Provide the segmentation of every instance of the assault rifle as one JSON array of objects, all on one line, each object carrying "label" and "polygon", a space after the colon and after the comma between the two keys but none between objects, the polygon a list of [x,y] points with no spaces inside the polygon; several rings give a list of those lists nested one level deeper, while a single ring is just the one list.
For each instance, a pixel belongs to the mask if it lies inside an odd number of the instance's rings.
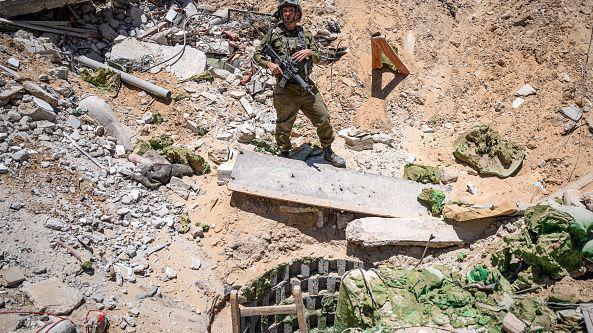
[{"label": "assault rifle", "polygon": [[284,88],[289,80],[293,80],[303,89],[315,97],[315,94],[312,90],[311,86],[299,75],[298,70],[298,66],[294,60],[289,57],[283,59],[272,47],[269,43],[265,43],[262,49],[262,53],[270,58],[272,62],[273,62],[279,65],[283,72],[283,76],[280,80],[279,85]]}]

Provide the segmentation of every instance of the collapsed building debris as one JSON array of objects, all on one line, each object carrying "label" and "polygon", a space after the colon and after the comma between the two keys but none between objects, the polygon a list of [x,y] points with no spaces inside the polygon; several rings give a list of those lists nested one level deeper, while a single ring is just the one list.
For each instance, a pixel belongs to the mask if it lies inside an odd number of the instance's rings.
[{"label": "collapsed building debris", "polygon": [[33,13],[41,11],[45,9],[50,9],[62,7],[66,5],[73,4],[86,1],[87,0],[2,0],[0,3],[0,16],[5,17],[10,17]]}]

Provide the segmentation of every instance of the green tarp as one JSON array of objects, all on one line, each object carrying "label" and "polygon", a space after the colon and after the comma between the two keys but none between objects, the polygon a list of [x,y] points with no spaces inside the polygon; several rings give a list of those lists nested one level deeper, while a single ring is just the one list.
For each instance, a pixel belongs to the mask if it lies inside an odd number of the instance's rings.
[{"label": "green tarp", "polygon": [[449,330],[467,328],[485,332],[501,332],[503,318],[509,312],[526,322],[531,329],[538,326],[544,331],[566,331],[566,323],[557,318],[556,314],[534,295],[523,295],[519,298],[512,297],[510,285],[498,270],[477,266],[466,275],[462,275],[446,266],[439,265],[417,269],[400,269],[384,264],[377,270],[366,271],[359,269],[348,272],[342,279],[337,305],[334,332],[343,332],[350,329],[360,332],[392,332],[404,327],[437,327]]},{"label": "green tarp", "polygon": [[553,203],[545,203],[528,208],[525,213],[525,227],[517,234],[512,234],[504,237],[505,245],[503,249],[494,254],[493,261],[502,271],[509,272],[514,270],[510,267],[513,257],[520,260],[532,268],[531,274],[536,277],[540,274],[545,274],[554,279],[559,279],[567,275],[580,276],[586,271],[584,264],[585,255],[591,257],[589,236],[593,225],[593,213],[583,208],[566,206]]}]

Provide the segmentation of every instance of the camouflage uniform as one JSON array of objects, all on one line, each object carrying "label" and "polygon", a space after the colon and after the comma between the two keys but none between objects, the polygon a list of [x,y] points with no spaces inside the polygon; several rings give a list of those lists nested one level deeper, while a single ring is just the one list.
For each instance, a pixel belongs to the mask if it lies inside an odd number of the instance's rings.
[{"label": "camouflage uniform", "polygon": [[311,86],[315,96],[303,90],[297,83],[289,81],[284,88],[277,84],[274,89],[274,106],[277,112],[276,131],[276,140],[280,151],[287,151],[291,149],[290,137],[293,125],[296,119],[298,111],[301,110],[317,129],[317,133],[321,143],[322,147],[329,147],[334,140],[334,134],[331,126],[329,113],[321,95],[319,91],[309,77],[312,69],[312,63],[320,62],[320,53],[313,40],[312,34],[299,26],[292,31],[287,30],[281,23],[264,37],[254,55],[254,59],[258,65],[267,68],[269,62],[262,54],[262,46],[268,42],[281,57],[289,57],[296,52],[303,49],[309,49],[313,52],[312,59],[306,59],[298,63],[300,76]]}]

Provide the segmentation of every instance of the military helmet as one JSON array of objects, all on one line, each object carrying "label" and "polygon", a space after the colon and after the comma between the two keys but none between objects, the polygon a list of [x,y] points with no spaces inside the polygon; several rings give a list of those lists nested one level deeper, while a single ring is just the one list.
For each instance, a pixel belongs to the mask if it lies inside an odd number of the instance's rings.
[{"label": "military helmet", "polygon": [[302,10],[300,4],[300,0],[278,0],[278,3],[277,10],[274,14],[274,17],[281,19],[281,9],[285,6],[295,6],[297,9],[297,16],[296,20],[299,22],[302,16]]},{"label": "military helmet", "polygon": [[278,8],[281,8],[288,5],[292,5],[295,6],[300,9],[300,0],[278,0]]}]

